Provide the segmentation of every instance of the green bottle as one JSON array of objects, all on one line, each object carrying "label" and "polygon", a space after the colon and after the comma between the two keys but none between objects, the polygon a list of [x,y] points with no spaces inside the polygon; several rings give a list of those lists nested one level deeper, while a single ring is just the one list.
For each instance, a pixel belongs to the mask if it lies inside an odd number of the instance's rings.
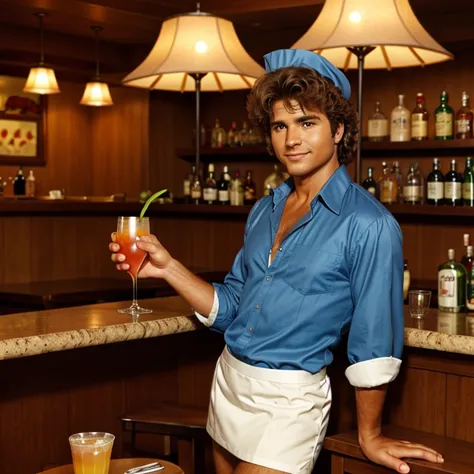
[{"label": "green bottle", "polygon": [[454,113],[452,108],[448,105],[448,94],[445,90],[441,93],[440,104],[435,112],[435,122],[436,134],[435,138],[439,140],[446,140],[453,139],[453,117]]},{"label": "green bottle", "polygon": [[466,299],[466,270],[463,264],[455,262],[455,253],[454,249],[448,249],[448,261],[439,266],[438,271],[438,306],[441,311],[458,313],[465,311]]},{"label": "green bottle", "polygon": [[474,173],[472,169],[472,158],[467,156],[466,160],[466,164],[464,172],[463,194],[463,201],[465,206],[469,206],[474,207]]}]

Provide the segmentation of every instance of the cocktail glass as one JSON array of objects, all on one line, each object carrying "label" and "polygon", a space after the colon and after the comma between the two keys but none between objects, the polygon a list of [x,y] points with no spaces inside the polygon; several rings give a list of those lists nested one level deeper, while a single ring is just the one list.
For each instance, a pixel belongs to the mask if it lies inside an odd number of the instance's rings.
[{"label": "cocktail glass", "polygon": [[137,247],[136,242],[142,237],[150,234],[150,227],[148,217],[119,217],[117,224],[116,242],[121,246],[119,252],[125,256],[125,261],[130,267],[128,272],[132,279],[133,285],[133,300],[130,307],[117,310],[121,313],[131,314],[135,317],[141,314],[151,313],[152,310],[143,308],[138,305],[137,298],[137,275],[146,257],[147,253]]}]

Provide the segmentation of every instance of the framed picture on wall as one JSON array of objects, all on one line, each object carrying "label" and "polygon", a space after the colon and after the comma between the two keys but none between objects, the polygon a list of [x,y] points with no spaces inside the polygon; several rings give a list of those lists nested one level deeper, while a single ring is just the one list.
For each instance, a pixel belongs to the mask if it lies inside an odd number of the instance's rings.
[{"label": "framed picture on wall", "polygon": [[45,165],[44,147],[45,139],[45,119],[47,103],[47,97],[23,92],[23,88],[27,78],[21,78],[6,76],[0,76],[0,165],[8,164],[15,165]]}]

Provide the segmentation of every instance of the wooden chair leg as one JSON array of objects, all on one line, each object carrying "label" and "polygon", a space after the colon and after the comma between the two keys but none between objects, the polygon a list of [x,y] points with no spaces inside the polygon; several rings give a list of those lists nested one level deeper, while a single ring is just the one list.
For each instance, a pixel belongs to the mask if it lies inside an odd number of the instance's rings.
[{"label": "wooden chair leg", "polygon": [[194,438],[193,443],[193,458],[194,470],[195,474],[202,474],[206,472],[206,444],[204,440]]}]

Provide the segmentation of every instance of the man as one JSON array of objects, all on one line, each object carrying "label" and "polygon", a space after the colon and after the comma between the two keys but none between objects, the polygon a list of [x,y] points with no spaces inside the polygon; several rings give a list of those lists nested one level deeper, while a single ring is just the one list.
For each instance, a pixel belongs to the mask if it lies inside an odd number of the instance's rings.
[{"label": "man", "polygon": [[[442,462],[442,456],[427,447],[385,438],[381,432],[381,416],[387,385],[398,374],[403,343],[403,260],[400,228],[389,212],[367,192],[351,181],[345,166],[351,159],[357,132],[357,116],[349,101],[350,87],[346,77],[327,60],[311,52],[299,50],[281,50],[265,55],[266,74],[256,82],[249,96],[247,107],[251,121],[270,139],[271,149],[292,177],[254,206],[247,221],[243,246],[223,284],[210,285],[196,277],[166,251],[154,236],[142,239],[136,244],[148,253],[148,260],[140,272],[141,277],[164,278],[196,311],[200,319],[211,328],[224,334],[226,347],[217,364],[212,387],[207,429],[214,441],[214,460],[218,474],[311,473],[326,433],[332,390],[324,369],[333,361],[332,350],[347,332],[350,365],[345,374],[356,391],[359,442],[367,458],[403,473],[410,471],[402,457],[421,458],[434,462]],[[117,244],[110,245],[118,270],[128,270]]]}]

